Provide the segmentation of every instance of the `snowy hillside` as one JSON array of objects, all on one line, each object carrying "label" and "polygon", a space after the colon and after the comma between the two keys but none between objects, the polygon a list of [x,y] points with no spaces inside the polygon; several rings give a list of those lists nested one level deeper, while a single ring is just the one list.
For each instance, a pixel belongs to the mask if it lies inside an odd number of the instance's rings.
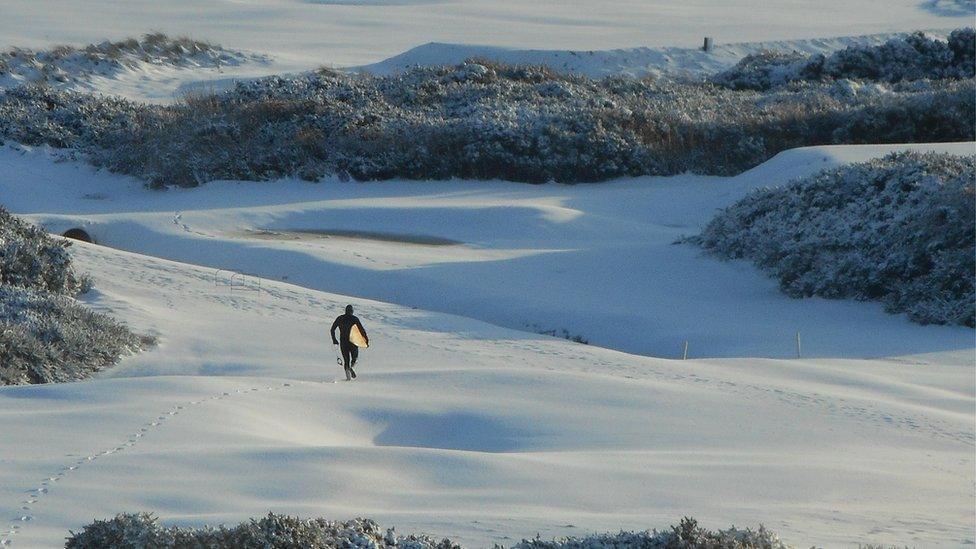
[{"label": "snowy hillside", "polygon": [[309,69],[322,65],[355,66],[375,63],[426,43],[470,44],[517,49],[583,51],[646,47],[699,48],[704,36],[714,37],[716,45],[748,42],[796,40],[910,31],[918,29],[948,29],[972,25],[974,7],[971,0],[888,0],[884,2],[832,0],[818,2],[746,0],[699,0],[677,3],[636,0],[529,2],[518,0],[246,0],[182,0],[117,2],[110,0],[10,0],[4,3],[0,26],[0,47],[46,48],[56,43],[85,44],[143,34],[152,30],[211,41],[232,49],[267,53],[289,69],[279,68],[269,72],[280,72],[299,66]]},{"label": "snowy hillside", "polygon": [[[67,67],[63,79],[78,82],[72,87],[154,102],[170,102],[189,91],[222,90],[236,82],[270,74],[290,74],[324,67],[347,68],[385,74],[418,64],[454,64],[474,55],[509,63],[539,63],[559,70],[595,77],[617,74],[701,75],[727,69],[744,56],[764,49],[822,54],[856,44],[877,44],[894,35],[926,28],[932,36],[944,37],[951,29],[972,25],[974,9],[971,0],[887,1],[882,11],[869,2],[771,3],[753,0],[683,2],[679,6],[631,0],[526,3],[518,0],[467,0],[463,1],[391,0],[363,1],[269,0],[234,2],[219,0],[169,0],[162,2],[15,0],[4,3],[0,26],[0,52],[12,48],[46,50],[63,45],[81,48],[156,31],[220,44],[233,56],[245,52],[249,62],[174,66],[145,62],[106,75],[102,66],[94,77],[81,79],[71,70],[84,71],[84,66]],[[714,38],[715,49],[707,54],[699,49],[705,36]],[[0,87],[5,83],[0,66]]]},{"label": "snowy hillside", "polygon": [[[673,240],[698,231],[714,212],[756,187],[775,185],[829,166],[882,155],[897,146],[824,147],[791,151],[736,178],[699,177],[643,178],[591,186],[529,186],[498,182],[388,183],[218,183],[196,189],[149,191],[138,182],[51,157],[47,151],[7,146],[1,151],[3,202],[55,232],[82,225],[107,247],[79,244],[74,248],[79,270],[92,273],[98,289],[88,302],[159,338],[159,346],[86,383],[0,389],[0,421],[9,435],[0,440],[0,499],[9,519],[5,537],[18,546],[49,546],[88,522],[124,511],[150,510],[177,524],[234,523],[269,511],[340,518],[367,515],[405,530],[447,536],[477,547],[539,533],[545,536],[660,526],[692,512],[712,528],[763,522],[791,543],[837,545],[862,541],[955,546],[972,539],[973,404],[972,333],[968,328],[918,326],[868,303],[789,299],[749,264],[719,262]],[[364,355],[358,382],[331,384],[341,376],[324,330],[347,302],[354,302],[375,344]],[[531,333],[551,329],[582,335],[594,343],[661,357],[678,357],[688,339],[691,361],[644,357]],[[521,329],[515,331],[432,310],[460,313]],[[910,147],[967,153],[973,144]],[[122,248],[199,264],[194,266],[127,252]],[[795,361],[795,331],[801,331],[804,358]]]},{"label": "snowy hillside", "polygon": [[[402,71],[410,67],[460,63],[470,58],[480,58],[510,64],[546,65],[557,71],[597,78],[613,75],[643,76],[698,77],[728,69],[745,56],[762,51],[797,52],[810,55],[825,54],[852,46],[880,45],[900,33],[882,33],[861,36],[753,42],[718,43],[708,52],[703,51],[700,44],[695,47],[640,47],[606,50],[530,50],[492,46],[480,46],[461,44],[428,43],[379,62],[349,69],[379,74],[388,74]],[[928,31],[929,35],[944,39],[949,31]]]},{"label": "snowy hillside", "polygon": [[[159,333],[160,344],[91,382],[0,389],[0,504],[3,536],[14,547],[55,547],[69,530],[125,510],[149,510],[179,524],[232,523],[273,512],[328,517],[370,516],[405,532],[426,532],[480,547],[536,533],[547,536],[670,524],[693,509],[707,527],[764,523],[793,544],[838,546],[863,541],[954,547],[972,541],[973,405],[971,350],[880,360],[670,360],[642,357],[491,326],[478,321],[317,291],[267,279],[248,279],[236,286],[220,271],[79,243],[74,254],[81,269],[93,273],[101,290],[89,303],[123,318],[139,331]],[[373,340],[354,383],[341,382],[324,329],[347,301],[355,304]]]},{"label": "snowy hillside", "polygon": [[[56,162],[42,149],[1,149],[6,206],[56,233],[80,225],[107,246],[295,283],[304,286],[471,317],[516,329],[568,331],[601,346],[661,357],[679,357],[687,340],[691,356],[794,357],[796,333],[801,332],[804,355],[822,357],[878,357],[972,348],[972,332],[969,328],[923,327],[884,312],[879,304],[817,299],[794,300],[780,294],[776,283],[745,263],[715,261],[693,246],[672,244],[681,237],[697,234],[716,212],[755,188],[775,185],[843,163],[880,156],[899,146],[814,147],[786,152],[753,170],[732,178],[690,176],[627,179],[598,185],[526,185],[498,182],[386,182],[380,183],[218,182],[196,189],[151,192],[134,180],[90,170],[82,164]],[[968,154],[972,143],[906,147]]]},{"label": "snowy hillside", "polygon": [[[102,313],[125,324],[133,353],[81,382],[0,387],[0,548],[55,548],[94,520],[150,511],[167,526],[235,525],[272,514],[328,518],[331,530],[363,527],[356,517],[472,547],[515,546],[520,540],[667,527],[690,515],[710,530],[764,525],[794,547],[910,546],[955,547],[976,545],[976,346],[972,327],[917,324],[875,302],[786,296],[772,278],[745,260],[721,261],[689,242],[722,211],[759,189],[796,189],[788,183],[835,167],[842,174],[899,150],[973,155],[972,32],[963,31],[962,49],[920,38],[840,54],[849,64],[785,53],[741,58],[765,49],[818,55],[920,29],[939,37],[973,24],[974,0],[801,1],[695,0],[687,2],[459,0],[6,0],[0,9],[0,206],[55,235],[80,227],[95,240],[70,246],[72,266],[95,290],[61,295],[57,312]],[[346,382],[327,329],[349,303],[370,335],[353,382]],[[28,308],[4,293],[0,312],[33,330],[25,340],[62,374],[56,334]],[[601,80],[493,65],[451,65],[473,56],[537,64]],[[781,215],[770,199],[784,237],[802,237],[805,202]],[[717,85],[643,76],[701,76],[732,68]],[[24,246],[5,242],[4,281]],[[910,207],[874,211],[887,224]],[[892,183],[917,184],[913,167]],[[713,52],[697,50],[705,35],[716,39]],[[794,148],[809,143],[888,143]],[[23,261],[16,274],[46,272]],[[818,238],[838,236],[826,221]],[[447,65],[399,72],[418,63]],[[816,177],[833,192],[830,173]]]},{"label": "snowy hillside", "polygon": [[265,74],[269,61],[266,56],[227,50],[212,44],[186,38],[173,38],[157,32],[114,42],[106,40],[81,47],[62,45],[36,51],[18,47],[0,53],[0,90],[7,89],[26,84],[39,84],[60,89],[101,93],[148,101],[171,101],[181,93],[186,93],[188,82],[196,83],[199,89],[207,87],[203,83]]}]

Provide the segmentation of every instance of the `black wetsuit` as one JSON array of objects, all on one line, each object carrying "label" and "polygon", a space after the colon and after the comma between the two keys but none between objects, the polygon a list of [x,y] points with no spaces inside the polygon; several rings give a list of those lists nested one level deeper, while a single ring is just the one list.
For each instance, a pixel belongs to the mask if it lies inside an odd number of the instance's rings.
[{"label": "black wetsuit", "polygon": [[[343,314],[335,319],[330,331],[334,345],[339,343],[345,368],[348,370],[354,365],[358,357],[358,346],[351,343],[349,339],[352,327],[357,326],[368,344],[369,339],[359,319],[355,316],[351,314]],[[337,342],[335,332],[338,327],[339,331],[339,339]]]}]

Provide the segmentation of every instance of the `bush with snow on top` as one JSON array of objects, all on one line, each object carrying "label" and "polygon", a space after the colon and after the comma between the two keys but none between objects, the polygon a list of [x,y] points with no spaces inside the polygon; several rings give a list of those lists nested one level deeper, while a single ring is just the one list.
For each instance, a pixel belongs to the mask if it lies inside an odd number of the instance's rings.
[{"label": "bush with snow on top", "polygon": [[236,66],[262,57],[225,49],[217,45],[184,37],[170,37],[162,33],[156,32],[147,34],[140,39],[132,38],[116,41],[105,41],[83,47],[57,46],[47,50],[16,48],[0,52],[0,88],[11,88],[26,83],[43,84],[55,87],[65,87],[75,83],[87,81],[93,76],[112,76],[124,70],[147,64],[156,66],[167,65],[177,67],[209,67]]},{"label": "bush with snow on top", "polygon": [[719,213],[698,236],[691,239],[713,254],[726,259],[746,258],[777,279],[784,292],[793,297],[814,296],[882,301],[889,312],[906,313],[911,320],[924,324],[976,325],[976,194],[973,187],[976,176],[976,156],[905,152],[892,154],[883,158],[827,170],[783,187],[757,191]]},{"label": "bush with snow on top", "polygon": [[[72,532],[65,545],[66,549],[118,549],[136,547],[150,547],[158,549],[188,549],[205,547],[211,549],[233,549],[246,547],[284,549],[307,549],[361,547],[381,549],[461,549],[459,545],[447,538],[437,541],[426,535],[397,535],[392,527],[385,530],[372,520],[361,518],[345,521],[328,521],[324,519],[304,519],[274,514],[229,528],[223,526],[198,528],[163,527],[155,516],[147,513],[121,514],[107,521],[96,520],[78,533]],[[700,527],[694,519],[686,517],[668,531],[622,532],[548,541],[539,539],[524,540],[511,549],[653,549],[788,549],[778,537],[761,526],[756,530],[731,528],[712,532]]]},{"label": "bush with snow on top", "polygon": [[616,534],[598,534],[580,538],[572,537],[548,541],[539,539],[525,540],[513,546],[512,549],[785,549],[789,548],[778,537],[761,526],[756,530],[731,528],[717,531],[713,531],[702,528],[694,518],[686,517],[668,531],[621,532]]},{"label": "bush with snow on top", "polygon": [[76,273],[67,250],[70,242],[53,238],[40,229],[13,216],[0,206],[0,385],[60,382],[78,380],[117,362],[121,356],[150,345],[153,340],[136,336],[122,324],[108,316],[91,310],[74,300],[74,296],[90,287],[91,281]]},{"label": "bush with snow on top", "polygon": [[589,182],[625,176],[674,174],[685,172],[730,175],[756,165],[788,148],[829,143],[891,143],[973,140],[976,136],[976,80],[898,82],[882,89],[840,88],[834,83],[796,83],[764,92],[727,90],[708,84],[661,82],[623,77],[596,80],[558,75],[547,69],[470,63],[456,67],[418,68],[386,78],[325,72],[286,78],[272,77],[241,83],[225,93],[189,95],[176,105],[146,105],[109,97],[25,85],[0,94],[0,138],[81,151],[96,165],[144,179],[154,186],[196,186],[215,179],[267,180],[291,176],[313,181],[329,175],[344,179],[501,179],[530,182]]},{"label": "bush with snow on top", "polygon": [[72,532],[65,545],[66,549],[118,549],[136,547],[151,547],[155,549],[188,549],[192,548],[225,549],[252,548],[300,549],[337,548],[343,547],[421,549],[458,549],[461,547],[447,539],[437,541],[425,535],[398,536],[392,528],[383,530],[374,520],[361,518],[345,521],[330,521],[323,519],[304,519],[271,513],[259,520],[251,520],[230,528],[222,526],[195,529],[163,526],[154,515],[146,513],[134,514],[121,514],[107,521],[97,520],[87,526],[79,533]]},{"label": "bush with snow on top", "polygon": [[798,81],[855,80],[892,83],[917,80],[964,79],[976,77],[976,32],[972,27],[954,30],[945,41],[931,38],[920,32],[893,38],[880,45],[856,45],[825,55],[821,54],[809,56],[799,53],[761,52],[747,56],[733,67],[714,76],[711,80],[718,85],[734,89],[766,90]]}]

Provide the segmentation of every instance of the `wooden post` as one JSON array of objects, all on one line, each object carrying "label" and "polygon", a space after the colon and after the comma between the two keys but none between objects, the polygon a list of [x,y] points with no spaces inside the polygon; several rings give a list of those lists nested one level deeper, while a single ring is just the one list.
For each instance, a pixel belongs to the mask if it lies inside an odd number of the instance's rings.
[{"label": "wooden post", "polygon": [[801,358],[802,352],[801,336],[799,331],[797,331],[796,334],[796,354],[797,358]]},{"label": "wooden post", "polygon": [[683,348],[683,360],[687,360],[688,356],[688,345],[689,345],[687,340],[685,340]]},{"label": "wooden post", "polygon": [[710,52],[713,48],[713,38],[711,37],[704,37],[703,48],[702,46],[703,51],[708,52]]}]

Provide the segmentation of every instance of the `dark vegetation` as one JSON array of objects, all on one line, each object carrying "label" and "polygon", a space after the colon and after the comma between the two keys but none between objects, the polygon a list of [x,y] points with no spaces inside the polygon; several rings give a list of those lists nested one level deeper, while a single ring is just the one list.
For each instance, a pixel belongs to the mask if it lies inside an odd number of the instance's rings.
[{"label": "dark vegetation", "polygon": [[363,180],[397,178],[426,179],[461,178],[572,182],[599,181],[621,176],[682,173],[736,174],[787,148],[832,143],[887,143],[973,140],[976,97],[973,30],[956,31],[947,43],[914,35],[874,47],[852,47],[821,60],[803,60],[804,70],[774,86],[754,75],[782,65],[777,57],[746,60],[737,72],[712,82],[667,82],[625,77],[596,80],[559,74],[545,67],[511,66],[476,60],[457,66],[415,68],[401,75],[382,77],[325,71],[288,78],[272,77],[242,83],[221,94],[190,95],[171,106],[150,105],[33,85],[13,88],[0,95],[0,138],[83,151],[93,164],[145,179],[153,186],[196,186],[215,179],[264,180],[292,176],[314,181],[326,175]]},{"label": "dark vegetation", "polygon": [[50,237],[40,229],[14,217],[0,206],[0,385],[58,382],[82,379],[103,368],[114,364],[123,355],[151,344],[150,340],[136,336],[120,323],[106,315],[94,312],[75,301],[73,297],[90,289],[90,280],[75,273],[67,249],[69,242]]},{"label": "dark vegetation", "polygon": [[798,53],[774,52],[767,51],[747,56],[734,67],[713,77],[712,82],[733,89],[766,90],[797,81],[834,81],[844,79],[849,80],[891,83],[922,80],[965,79],[976,77],[976,62],[974,58],[975,29],[967,28],[953,31],[945,41],[932,39],[919,32],[890,40],[881,46],[851,47],[826,55],[821,54],[810,56]]},{"label": "dark vegetation", "polygon": [[544,329],[535,324],[526,325],[526,327],[537,333],[553,337],[558,337],[581,344],[589,344],[589,341],[580,334],[573,334],[568,330],[564,328],[560,330],[554,329]]},{"label": "dark vegetation", "polygon": [[[227,549],[250,548],[273,549],[305,549],[361,547],[410,549],[459,549],[460,545],[448,539],[437,541],[426,535],[397,535],[392,528],[384,530],[374,521],[362,518],[341,522],[322,519],[303,519],[273,514],[229,528],[223,526],[194,529],[162,526],[154,515],[143,514],[121,514],[107,521],[97,520],[78,533],[72,532],[65,545],[66,549],[118,549],[138,547],[150,547],[156,549]],[[700,527],[694,519],[687,517],[667,531],[626,532],[549,541],[538,539],[524,540],[512,549],[594,549],[609,548],[684,549],[785,549],[786,545],[761,525],[757,531],[732,528],[715,532]]]},{"label": "dark vegetation", "polygon": [[976,156],[961,157],[946,154],[905,152],[825,171],[780,188],[757,191],[718,214],[694,241],[712,253],[727,259],[747,258],[779,281],[782,291],[794,297],[814,296],[882,301],[889,312],[906,313],[911,320],[924,324],[976,325],[976,198]]}]

